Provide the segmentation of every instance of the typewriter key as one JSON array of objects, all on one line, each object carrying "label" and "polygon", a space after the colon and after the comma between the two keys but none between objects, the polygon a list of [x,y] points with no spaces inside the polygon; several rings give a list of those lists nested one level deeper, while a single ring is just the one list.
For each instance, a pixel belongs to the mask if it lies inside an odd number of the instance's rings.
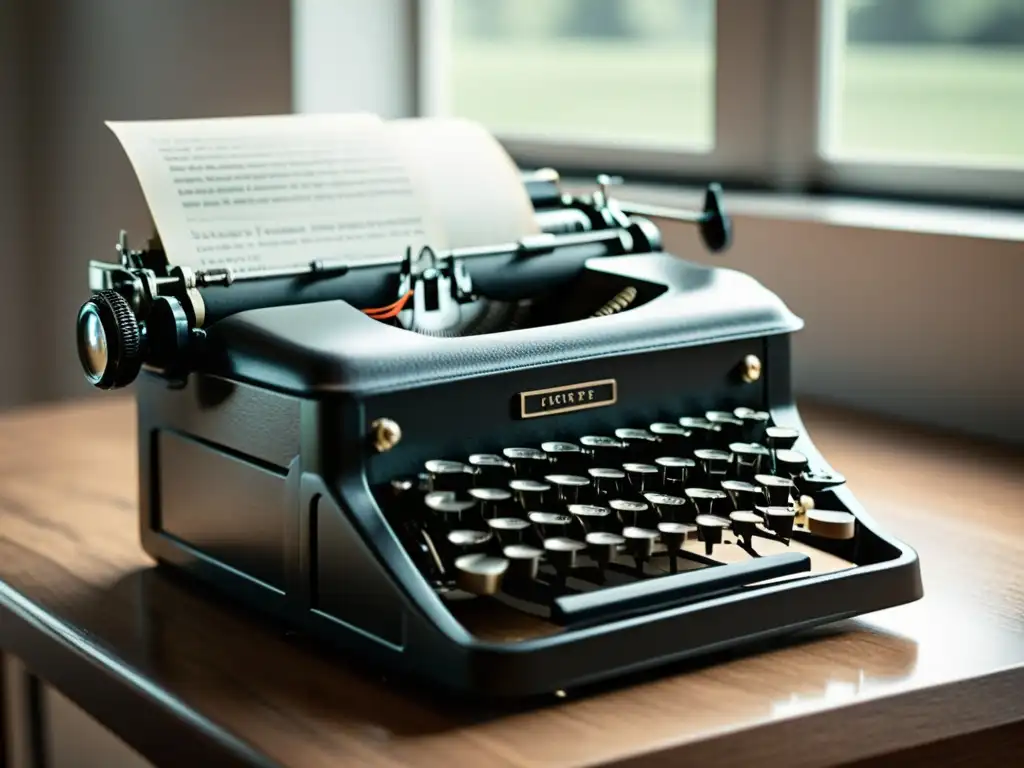
[{"label": "typewriter key", "polygon": [[579,446],[573,443],[553,441],[542,443],[541,448],[548,457],[550,464],[559,472],[571,474],[579,474],[585,470],[587,463],[587,457]]},{"label": "typewriter key", "polygon": [[710,447],[716,440],[721,431],[721,427],[702,417],[681,417],[679,420],[679,425],[691,432],[691,445],[695,448],[703,448]]},{"label": "typewriter key", "polygon": [[729,472],[732,460],[732,452],[706,448],[695,450],[695,456],[699,464],[703,477],[710,481],[724,479]]},{"label": "typewriter key", "polygon": [[661,481],[666,490],[676,490],[689,481],[693,470],[696,465],[695,459],[676,456],[663,456],[655,459],[655,463],[661,470]]},{"label": "typewriter key", "polygon": [[625,445],[627,453],[636,461],[643,461],[656,448],[658,441],[654,434],[645,429],[623,428],[615,429],[615,437]]},{"label": "typewriter key", "polygon": [[779,475],[795,479],[807,468],[808,462],[807,456],[797,451],[790,449],[778,449],[775,454],[775,462],[776,470]]},{"label": "typewriter key", "polygon": [[458,499],[453,491],[436,491],[426,494],[424,501],[428,508],[442,516],[446,524],[450,524],[454,521],[461,521],[462,513],[474,506],[476,502],[472,499]]},{"label": "typewriter key", "polygon": [[688,535],[696,530],[696,525],[674,522],[662,522],[657,526],[662,541],[670,558],[670,573],[678,573],[678,552],[683,546]]},{"label": "typewriter key", "polygon": [[624,544],[626,540],[623,536],[615,533],[600,531],[586,534],[586,542],[590,555],[598,566],[602,582],[604,580],[607,566],[614,558],[618,547]]},{"label": "typewriter key", "polygon": [[691,432],[678,424],[663,422],[650,424],[650,432],[659,440],[658,445],[662,454],[675,454],[689,452]]},{"label": "typewriter key", "polygon": [[658,531],[634,526],[627,526],[622,530],[622,535],[626,540],[627,548],[635,561],[638,579],[643,576],[644,565],[653,554],[655,542],[658,537]]},{"label": "typewriter key", "polygon": [[729,479],[721,481],[721,486],[728,496],[735,510],[751,509],[755,507],[764,505],[766,499],[764,487],[742,480]]},{"label": "typewriter key", "polygon": [[580,489],[590,485],[590,479],[581,476],[565,474],[546,475],[544,480],[553,486],[556,492],[557,498],[560,502],[567,504],[575,504],[578,500]]},{"label": "typewriter key", "polygon": [[588,474],[591,478],[593,483],[593,496],[596,500],[600,500],[610,496],[615,496],[620,492],[622,483],[625,477],[625,471],[613,468],[596,467],[588,470]]},{"label": "typewriter key", "polygon": [[648,504],[643,502],[620,499],[613,499],[609,501],[609,507],[617,513],[622,525],[636,527],[639,523],[639,518],[642,513],[646,512],[649,508]]},{"label": "typewriter key", "polygon": [[569,571],[575,566],[577,553],[587,547],[584,543],[567,537],[555,537],[545,539],[543,543],[546,558],[554,567],[563,583]]},{"label": "typewriter key", "polygon": [[511,463],[517,478],[534,478],[542,476],[547,469],[548,465],[547,455],[542,451],[530,448],[511,447],[503,449],[503,455]]},{"label": "typewriter key", "polygon": [[530,527],[530,523],[526,520],[514,517],[495,517],[487,520],[487,523],[492,532],[497,536],[499,543],[506,545],[520,543],[525,532]]},{"label": "typewriter key", "polygon": [[601,506],[582,504],[572,504],[567,507],[569,513],[577,518],[585,530],[589,531],[603,526],[611,514],[608,508]]},{"label": "typewriter key", "polygon": [[517,478],[509,481],[509,487],[515,496],[518,503],[523,510],[542,508],[551,489],[550,484],[528,479]]},{"label": "typewriter key", "polygon": [[813,535],[828,539],[847,540],[854,538],[856,519],[853,514],[848,512],[813,509],[807,511],[806,515],[808,531]]},{"label": "typewriter key", "polygon": [[500,590],[502,579],[509,567],[510,562],[506,558],[477,553],[458,557],[455,561],[455,576],[457,586],[467,592],[483,596],[495,594]]},{"label": "typewriter key", "polygon": [[844,476],[836,472],[814,471],[806,471],[794,480],[801,493],[813,496],[842,485],[846,482]]},{"label": "typewriter key", "polygon": [[572,516],[560,514],[538,511],[533,511],[528,513],[528,517],[531,523],[537,526],[542,537],[546,538],[560,535],[565,533],[569,528],[573,521]]},{"label": "typewriter key", "polygon": [[733,410],[734,415],[743,422],[742,435],[745,440],[753,442],[760,442],[764,436],[764,432],[770,419],[770,414],[765,411],[759,411],[744,407],[740,407]]},{"label": "typewriter key", "polygon": [[711,515],[717,501],[724,499],[728,496],[724,491],[720,490],[704,488],[687,488],[684,493],[693,505],[692,515],[689,520],[683,522],[692,522],[695,517],[701,515]]},{"label": "typewriter key", "polygon": [[787,543],[792,534],[795,520],[796,512],[792,507],[780,506],[769,506],[764,510],[765,522],[767,528],[779,535]]},{"label": "typewriter key", "polygon": [[792,448],[801,433],[797,430],[792,428],[779,426],[766,427],[765,434],[765,439],[768,447],[774,451]]},{"label": "typewriter key", "polygon": [[764,488],[767,496],[768,505],[776,507],[783,506],[787,506],[791,501],[790,496],[794,489],[794,484],[792,480],[788,478],[771,475],[760,474],[755,477],[755,482]]},{"label": "typewriter key", "polygon": [[588,453],[593,464],[597,466],[614,466],[621,462],[625,447],[623,443],[615,438],[603,436],[583,436],[579,442],[584,451]]},{"label": "typewriter key", "polygon": [[490,542],[493,536],[491,532],[467,529],[455,529],[448,532],[447,537],[448,542],[456,553],[461,554],[465,554],[475,552],[480,552],[486,549],[486,545]]},{"label": "typewriter key", "polygon": [[457,493],[465,492],[472,483],[473,471],[470,467],[460,462],[434,459],[426,461],[425,468],[429,476],[429,491],[453,491]]},{"label": "typewriter key", "polygon": [[658,467],[653,465],[640,463],[624,463],[623,468],[630,486],[635,493],[642,494],[657,478],[659,474]]},{"label": "typewriter key", "polygon": [[735,472],[740,478],[749,479],[762,472],[765,464],[770,456],[770,452],[765,446],[755,443],[734,442],[729,445],[729,450],[733,453]]},{"label": "typewriter key", "polygon": [[525,544],[514,544],[503,547],[503,555],[510,562],[508,574],[509,577],[518,581],[533,581],[537,576],[540,559],[543,553],[541,549]]},{"label": "typewriter key", "polygon": [[497,516],[503,508],[507,507],[512,495],[510,491],[502,488],[488,488],[479,487],[469,489],[468,494],[479,503],[480,516],[485,520]]},{"label": "typewriter key", "polygon": [[494,454],[474,454],[469,457],[469,464],[475,471],[474,477],[476,485],[480,487],[504,487],[513,476],[512,465],[506,459]]},{"label": "typewriter key", "polygon": [[650,492],[644,494],[644,498],[653,506],[659,517],[662,521],[675,521],[677,517],[681,512],[681,508],[687,504],[687,500],[683,497]]},{"label": "typewriter key", "polygon": [[737,537],[748,547],[752,546],[752,540],[757,530],[757,526],[763,522],[762,516],[752,510],[736,510],[731,513],[729,517],[733,531]]},{"label": "typewriter key", "polygon": [[732,413],[724,411],[709,411],[704,415],[708,421],[719,426],[722,440],[733,441],[743,436],[744,421]]},{"label": "typewriter key", "polygon": [[714,544],[721,544],[722,540],[723,531],[728,528],[730,524],[729,520],[715,515],[707,514],[702,514],[697,516],[695,522],[699,538],[705,543],[705,555],[712,556]]}]

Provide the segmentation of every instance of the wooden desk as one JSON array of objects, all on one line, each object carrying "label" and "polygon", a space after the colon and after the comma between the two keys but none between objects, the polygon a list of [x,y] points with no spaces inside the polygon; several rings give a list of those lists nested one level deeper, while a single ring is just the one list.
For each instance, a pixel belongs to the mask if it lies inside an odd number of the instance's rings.
[{"label": "wooden desk", "polygon": [[927,595],[922,601],[762,647],[758,653],[722,655],[705,664],[675,667],[578,699],[573,696],[528,711],[481,711],[401,689],[394,681],[379,681],[154,568],[137,544],[134,413],[130,401],[107,399],[101,403],[41,409],[0,417],[0,644],[153,762],[182,764],[393,765],[712,765],[761,764],[816,765],[855,761],[993,728],[1006,749],[1024,748],[1024,461],[1020,454],[901,428],[832,410],[803,408],[812,433],[824,453],[884,525],[919,549]]}]

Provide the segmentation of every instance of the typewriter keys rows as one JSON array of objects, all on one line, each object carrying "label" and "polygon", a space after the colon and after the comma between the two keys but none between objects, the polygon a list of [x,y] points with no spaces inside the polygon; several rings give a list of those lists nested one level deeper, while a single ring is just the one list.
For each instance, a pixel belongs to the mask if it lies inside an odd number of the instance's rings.
[{"label": "typewriter keys rows", "polygon": [[418,480],[396,480],[390,487],[401,500],[392,518],[420,552],[437,588],[479,595],[555,596],[582,589],[600,589],[614,579],[646,579],[716,564],[716,552],[732,544],[754,559],[765,540],[788,546],[796,531],[831,540],[849,540],[856,535],[855,517],[848,512],[816,508],[815,499],[844,481],[841,475],[811,468],[806,456],[794,448],[800,437],[798,430],[771,425],[767,413],[741,408],[651,424],[648,428],[621,428],[608,435],[585,435],[574,441],[547,441],[538,446],[512,446],[460,460],[448,457],[427,461]]}]

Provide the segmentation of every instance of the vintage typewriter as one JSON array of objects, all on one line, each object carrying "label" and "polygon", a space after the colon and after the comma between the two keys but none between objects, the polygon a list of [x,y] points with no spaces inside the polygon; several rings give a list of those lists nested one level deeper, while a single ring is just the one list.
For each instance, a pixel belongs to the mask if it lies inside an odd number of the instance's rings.
[{"label": "vintage typewriter", "polygon": [[157,241],[134,251],[121,236],[118,262],[90,264],[91,295],[76,324],[81,362],[90,383],[107,390],[137,381],[141,540],[149,554],[343,651],[343,655],[478,697],[522,697],[552,692],[915,600],[922,594],[916,554],[879,528],[812,444],[800,421],[791,390],[790,336],[803,325],[780,300],[745,273],[702,266],[663,252],[657,220],[692,221],[713,253],[727,248],[731,233],[717,186],[708,187],[703,212],[651,212],[615,200],[604,176],[591,194],[568,195],[554,170],[523,174],[542,234],[495,247],[397,254],[393,263],[353,269],[312,260],[307,269],[233,274],[227,269],[196,272],[171,264]]}]

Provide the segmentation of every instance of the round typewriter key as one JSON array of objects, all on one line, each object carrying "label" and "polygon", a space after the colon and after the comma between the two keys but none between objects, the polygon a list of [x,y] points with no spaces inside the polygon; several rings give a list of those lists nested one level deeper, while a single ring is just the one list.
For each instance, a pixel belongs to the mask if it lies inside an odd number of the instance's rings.
[{"label": "round typewriter key", "polygon": [[546,471],[548,463],[547,455],[542,451],[531,448],[512,447],[503,449],[503,456],[511,463],[517,478],[528,478],[540,476]]},{"label": "round typewriter key", "polygon": [[564,581],[567,572],[575,566],[577,553],[586,548],[585,543],[566,537],[554,537],[545,539],[543,543],[546,557]]},{"label": "round typewriter key", "polygon": [[700,465],[704,477],[708,479],[722,479],[728,474],[732,459],[732,452],[706,448],[694,450],[695,456]]},{"label": "round typewriter key", "polygon": [[792,534],[795,520],[796,512],[792,507],[778,506],[770,506],[764,509],[764,516],[766,527],[779,535],[782,539],[788,541]]},{"label": "round typewriter key", "polygon": [[394,496],[399,496],[413,490],[416,486],[416,481],[412,478],[402,477],[404,478],[396,478],[390,482],[390,487]]},{"label": "round typewriter key", "polygon": [[856,519],[853,514],[847,512],[813,509],[809,509],[806,514],[808,531],[813,535],[824,538],[842,540],[853,539],[855,535]]},{"label": "round typewriter key", "polygon": [[486,488],[479,487],[469,489],[468,494],[479,503],[481,517],[485,520],[497,516],[502,508],[506,506],[512,495],[509,490],[501,488]]},{"label": "round typewriter key", "polygon": [[583,450],[589,454],[593,464],[600,466],[614,465],[620,463],[625,447],[623,443],[615,438],[603,436],[585,436],[580,438],[579,442]]},{"label": "round typewriter key", "polygon": [[502,457],[494,454],[474,454],[469,457],[469,465],[474,469],[476,485],[484,487],[504,486],[513,475],[512,464]]},{"label": "round typewriter key", "polygon": [[595,498],[600,499],[618,494],[621,489],[621,484],[625,477],[625,473],[622,469],[599,467],[595,467],[588,470],[588,474],[592,480],[593,484],[593,494]]},{"label": "round typewriter key", "polygon": [[743,422],[742,434],[744,439],[754,442],[760,441],[764,435],[764,431],[767,426],[771,416],[768,412],[756,410],[746,407],[740,407],[733,410],[733,414]]},{"label": "round typewriter key", "polygon": [[609,501],[609,507],[617,513],[622,525],[636,527],[638,523],[640,515],[649,509],[649,505],[643,502],[620,499],[613,499]]},{"label": "round typewriter key", "polygon": [[515,496],[519,505],[525,510],[541,508],[551,488],[550,484],[528,479],[517,478],[509,481],[509,488]]},{"label": "round typewriter key", "polygon": [[688,482],[696,463],[695,459],[686,457],[672,456],[663,456],[655,459],[655,463],[661,470],[661,480],[663,485],[667,487],[680,486]]},{"label": "round typewriter key", "polygon": [[427,494],[424,500],[428,508],[444,517],[448,522],[461,520],[461,516],[463,512],[473,507],[476,502],[471,499],[458,499],[453,491],[435,491]]},{"label": "round typewriter key", "polygon": [[585,469],[587,462],[586,456],[581,448],[576,443],[552,441],[542,443],[541,448],[549,458],[549,462],[559,471],[577,475]]},{"label": "round typewriter key", "polygon": [[678,573],[678,553],[685,543],[687,536],[696,530],[696,525],[674,522],[661,522],[658,526],[658,532],[670,558],[670,573]]},{"label": "round typewriter key", "polygon": [[704,488],[688,488],[684,491],[686,496],[691,502],[696,516],[711,514],[717,501],[724,499],[728,496],[724,491],[720,490]]},{"label": "round typewriter key", "polygon": [[659,475],[658,467],[650,464],[638,463],[624,463],[623,467],[628,481],[633,490],[637,493],[642,493],[646,490],[648,486],[652,485]]},{"label": "round typewriter key", "polygon": [[544,537],[556,536],[567,531],[573,521],[572,516],[560,514],[538,511],[528,512],[529,521],[539,527],[541,535]]},{"label": "round typewriter key", "polygon": [[601,506],[582,504],[572,504],[567,507],[569,513],[579,519],[585,530],[590,530],[602,526],[611,513],[608,508]]},{"label": "round typewriter key", "polygon": [[548,475],[543,479],[554,487],[559,501],[568,504],[573,504],[577,502],[581,488],[589,486],[590,482],[588,478],[575,475],[559,474],[557,475]]},{"label": "round typewriter key", "polygon": [[453,550],[459,554],[464,554],[484,551],[486,547],[493,537],[492,532],[467,529],[455,529],[448,532],[447,537],[448,542]]},{"label": "round typewriter key", "polygon": [[740,418],[729,411],[712,411],[706,412],[705,416],[708,421],[719,426],[721,431],[721,437],[725,440],[733,440],[742,436],[744,423]]},{"label": "round typewriter key", "polygon": [[470,486],[473,476],[473,470],[468,466],[460,462],[434,459],[436,460],[428,460],[425,464],[425,468],[429,476],[429,491],[448,491],[463,492]]},{"label": "round typewriter key", "polygon": [[764,488],[767,496],[768,505],[776,507],[789,505],[790,501],[790,496],[795,487],[792,479],[772,475],[760,474],[755,477],[755,482]]},{"label": "round typewriter key", "polygon": [[499,592],[503,577],[509,567],[509,560],[502,557],[495,557],[484,554],[471,554],[458,557],[455,561],[455,576],[457,586],[467,592],[479,595],[492,595]]},{"label": "round typewriter key", "polygon": [[626,540],[626,547],[635,560],[638,579],[643,575],[644,564],[649,560],[653,553],[655,542],[658,537],[658,531],[634,526],[628,526],[623,529],[622,535]]},{"label": "round typewriter key", "polygon": [[737,510],[730,513],[729,519],[731,523],[732,529],[736,536],[749,548],[752,544],[752,540],[757,530],[757,525],[763,522],[762,517],[756,512],[749,510]]},{"label": "round typewriter key", "polygon": [[541,549],[525,544],[514,544],[503,547],[503,556],[510,561],[508,576],[516,580],[525,581],[536,579],[540,560],[543,553]]},{"label": "round typewriter key", "polygon": [[733,454],[736,472],[740,477],[748,479],[761,472],[764,465],[770,456],[770,452],[766,447],[756,443],[750,443],[734,442],[729,445],[729,449]]},{"label": "round typewriter key", "polygon": [[779,426],[772,426],[765,429],[765,439],[769,447],[773,450],[792,448],[801,433],[797,430],[792,428]]},{"label": "round typewriter key", "polygon": [[790,449],[779,449],[775,454],[775,464],[777,472],[781,475],[794,479],[798,477],[808,466],[808,460],[805,455],[797,451]]},{"label": "round typewriter key", "polygon": [[653,506],[659,517],[663,521],[674,521],[681,512],[681,508],[687,504],[687,500],[683,497],[664,494],[660,493],[649,492],[644,494],[644,498]]},{"label": "round typewriter key", "polygon": [[795,479],[795,482],[802,493],[813,496],[835,487],[845,484],[845,477],[840,474],[835,472],[815,471],[805,471],[799,477]]},{"label": "round typewriter key", "polygon": [[727,479],[721,482],[721,486],[728,496],[734,509],[749,509],[763,504],[765,500],[765,492],[762,486],[742,480]]},{"label": "round typewriter key", "polygon": [[497,537],[500,543],[504,545],[516,543],[520,542],[526,530],[530,527],[530,523],[526,520],[514,517],[495,517],[487,520],[487,524]]},{"label": "round typewriter key", "polygon": [[606,567],[614,558],[618,547],[624,544],[626,539],[618,534],[604,531],[588,533],[585,538],[589,553],[598,566],[603,581]]},{"label": "round typewriter key", "polygon": [[627,452],[636,460],[644,460],[652,450],[656,448],[658,441],[654,434],[645,429],[623,428],[615,429],[615,437],[625,444]]},{"label": "round typewriter key", "polygon": [[707,514],[702,514],[697,516],[695,522],[699,538],[705,543],[705,554],[710,557],[713,551],[713,546],[722,542],[723,531],[728,528],[730,524],[729,520],[715,515]]},{"label": "round typewriter key", "polygon": [[679,420],[679,425],[691,432],[691,445],[695,448],[709,447],[717,438],[721,431],[721,427],[702,417],[681,417]]},{"label": "round typewriter key", "polygon": [[691,431],[678,424],[663,422],[650,424],[650,432],[658,438],[661,452],[666,454],[688,452]]}]

